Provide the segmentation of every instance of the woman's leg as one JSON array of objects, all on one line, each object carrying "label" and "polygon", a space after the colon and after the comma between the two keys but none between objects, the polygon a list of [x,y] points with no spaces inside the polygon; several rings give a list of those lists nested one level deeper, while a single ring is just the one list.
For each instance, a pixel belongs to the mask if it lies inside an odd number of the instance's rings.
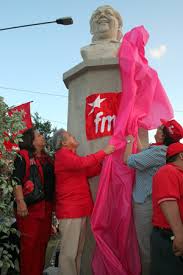
[{"label": "woman's leg", "polygon": [[29,214],[26,218],[17,217],[17,224],[21,235],[20,238],[20,274],[23,275],[42,275],[43,270],[44,266],[45,254],[47,244],[49,236],[48,237],[50,230],[51,224],[49,219],[38,218],[33,216],[33,215]]},{"label": "woman's leg", "polygon": [[34,271],[35,272],[34,267],[36,264],[36,270],[37,268],[37,262],[38,258],[37,253],[39,249],[39,245],[37,241],[39,234],[39,220],[38,220],[30,215],[24,218],[22,217],[17,217],[17,222],[18,228],[20,232],[20,275],[32,275],[30,274],[40,275],[40,270],[36,271],[36,272],[37,273],[33,273],[33,269]]}]

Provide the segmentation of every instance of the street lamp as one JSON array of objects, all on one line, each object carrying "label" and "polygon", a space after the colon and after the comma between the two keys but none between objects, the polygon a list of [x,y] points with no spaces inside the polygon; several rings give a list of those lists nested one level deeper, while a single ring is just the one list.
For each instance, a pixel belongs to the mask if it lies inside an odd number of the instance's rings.
[{"label": "street lamp", "polygon": [[33,26],[47,24],[55,23],[65,25],[69,25],[73,24],[73,19],[70,17],[62,17],[64,18],[60,18],[53,21],[43,22],[31,24],[22,25],[10,27],[4,28],[0,28],[0,31],[10,30],[12,29],[23,28]]}]

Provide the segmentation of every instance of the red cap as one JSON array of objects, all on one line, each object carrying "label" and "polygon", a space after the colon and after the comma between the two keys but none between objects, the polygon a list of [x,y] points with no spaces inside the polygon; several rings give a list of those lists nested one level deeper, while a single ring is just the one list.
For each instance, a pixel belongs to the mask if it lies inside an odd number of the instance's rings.
[{"label": "red cap", "polygon": [[167,152],[167,156],[168,158],[178,154],[182,152],[183,152],[183,144],[179,142],[175,143],[174,143],[168,146]]},{"label": "red cap", "polygon": [[177,142],[181,139],[183,138],[183,129],[181,125],[175,120],[165,121],[164,119],[160,119],[161,123],[165,126],[168,131],[170,136],[173,140]]}]

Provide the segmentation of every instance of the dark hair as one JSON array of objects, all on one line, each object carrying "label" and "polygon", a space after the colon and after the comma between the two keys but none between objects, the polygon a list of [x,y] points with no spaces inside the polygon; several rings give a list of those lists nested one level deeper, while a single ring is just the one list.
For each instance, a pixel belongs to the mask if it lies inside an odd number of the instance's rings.
[{"label": "dark hair", "polygon": [[171,136],[170,138],[170,134],[167,128],[164,126],[162,130],[163,130],[164,138],[165,136],[163,144],[167,146],[169,146],[171,144],[177,142],[173,139],[172,138]]},{"label": "dark hair", "polygon": [[23,141],[19,142],[19,147],[22,151],[24,149],[29,151],[30,152],[34,152],[35,150],[35,149],[33,145],[34,137],[34,133],[35,129],[33,128],[31,128],[27,130],[23,133],[22,138]]},{"label": "dark hair", "polygon": [[172,155],[174,156],[169,157],[166,159],[166,163],[171,163],[176,161],[179,155],[180,154],[175,154],[177,155]]}]

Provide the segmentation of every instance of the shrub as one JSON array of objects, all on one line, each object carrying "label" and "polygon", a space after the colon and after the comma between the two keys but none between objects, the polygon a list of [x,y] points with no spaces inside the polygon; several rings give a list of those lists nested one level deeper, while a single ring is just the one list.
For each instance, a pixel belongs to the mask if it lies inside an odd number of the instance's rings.
[{"label": "shrub", "polygon": [[12,239],[16,239],[18,234],[17,230],[12,225],[14,221],[13,208],[13,188],[16,183],[11,180],[11,176],[13,168],[14,159],[17,153],[16,151],[18,143],[21,139],[21,134],[20,136],[19,131],[25,127],[22,121],[22,112],[14,112],[11,116],[8,112],[9,108],[4,101],[2,97],[0,97],[0,264],[1,274],[10,274],[10,271],[10,270],[14,270],[11,274],[15,274],[18,270],[18,259],[13,256],[18,255],[18,246],[11,241]]}]

